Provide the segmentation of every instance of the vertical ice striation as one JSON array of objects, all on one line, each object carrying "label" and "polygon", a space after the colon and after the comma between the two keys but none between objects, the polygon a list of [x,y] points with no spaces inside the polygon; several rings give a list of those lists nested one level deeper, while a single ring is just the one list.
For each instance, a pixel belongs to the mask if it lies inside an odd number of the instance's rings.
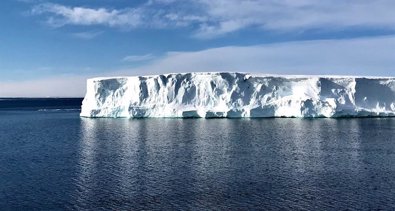
[{"label": "vertical ice striation", "polygon": [[278,76],[254,75],[242,73],[187,73],[183,74],[167,74],[152,76],[100,78],[87,79],[87,92],[82,106],[81,117],[123,117],[127,118],[156,117],[203,117],[210,118],[227,117],[231,118],[246,117],[332,117],[355,116],[395,116],[395,78],[376,78],[328,76]]}]

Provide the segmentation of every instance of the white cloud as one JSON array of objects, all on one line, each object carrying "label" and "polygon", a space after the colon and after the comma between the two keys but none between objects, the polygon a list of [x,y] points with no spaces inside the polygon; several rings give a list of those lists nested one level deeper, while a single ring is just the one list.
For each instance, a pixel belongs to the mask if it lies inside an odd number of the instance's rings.
[{"label": "white cloud", "polygon": [[36,5],[32,10],[33,14],[47,14],[46,22],[54,26],[73,25],[103,25],[111,27],[131,28],[138,28],[191,27],[195,29],[194,36],[200,38],[212,38],[250,27],[260,28],[264,30],[305,30],[310,29],[335,30],[353,27],[373,29],[384,29],[395,30],[395,0],[350,0],[346,1],[341,0],[240,0],[152,0],[133,8],[115,9],[102,8],[74,7],[57,4],[48,3]]},{"label": "white cloud", "polygon": [[128,9],[120,10],[101,8],[96,9],[84,7],[71,7],[58,4],[46,3],[35,6],[32,10],[32,14],[39,14],[48,13],[53,15],[47,19],[47,23],[53,26],[58,27],[66,25],[105,25],[113,27],[115,26],[126,27],[134,27],[141,24],[141,15],[139,9]]},{"label": "white cloud", "polygon": [[155,58],[155,56],[151,54],[146,54],[144,55],[130,55],[123,58],[122,61],[127,62],[139,62],[144,61],[151,60]]},{"label": "white cloud", "polygon": [[93,75],[75,76],[63,76],[26,81],[0,82],[0,96],[4,97],[9,96],[41,97],[50,96],[83,96],[85,92],[85,79],[94,76],[107,76],[140,75],[181,72],[202,72],[215,71],[252,72],[269,74],[314,75],[355,75],[390,76],[395,77],[395,35],[386,37],[338,40],[321,40],[250,46],[231,46],[215,48],[192,52],[170,52],[165,55],[137,68],[114,71]]}]

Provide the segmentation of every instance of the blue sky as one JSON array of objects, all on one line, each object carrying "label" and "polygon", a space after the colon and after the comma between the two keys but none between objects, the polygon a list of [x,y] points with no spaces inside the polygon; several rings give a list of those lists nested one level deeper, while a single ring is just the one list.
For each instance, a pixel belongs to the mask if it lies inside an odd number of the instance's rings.
[{"label": "blue sky", "polygon": [[395,5],[395,1],[389,0],[246,0],[150,0],[146,1],[128,0],[1,0],[0,8],[0,96],[23,96],[27,97],[50,96],[83,96],[85,91],[85,80],[90,77],[120,75],[142,75],[175,72],[208,71],[231,71],[256,72],[269,74],[344,75],[395,76]]}]

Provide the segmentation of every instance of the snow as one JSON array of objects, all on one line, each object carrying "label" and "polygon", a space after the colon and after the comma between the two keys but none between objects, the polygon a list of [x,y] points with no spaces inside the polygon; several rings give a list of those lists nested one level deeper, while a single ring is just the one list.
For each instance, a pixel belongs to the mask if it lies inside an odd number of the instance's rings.
[{"label": "snow", "polygon": [[336,76],[276,76],[241,73],[222,73],[188,73],[145,76],[101,78],[87,79],[87,92],[82,105],[81,117],[118,117],[131,118],[154,117],[194,117],[217,118],[226,117],[230,118],[251,117],[333,117],[356,116],[395,116],[395,78]]}]

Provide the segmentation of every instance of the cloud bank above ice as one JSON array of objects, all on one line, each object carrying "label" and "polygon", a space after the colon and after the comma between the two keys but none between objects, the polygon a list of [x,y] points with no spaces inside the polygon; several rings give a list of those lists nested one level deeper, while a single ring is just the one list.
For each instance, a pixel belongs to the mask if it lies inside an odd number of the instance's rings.
[{"label": "cloud bank above ice", "polygon": [[189,52],[170,52],[138,67],[114,70],[110,70],[105,73],[89,74],[74,76],[55,76],[38,80],[16,81],[4,81],[0,83],[0,96],[44,97],[49,96],[55,97],[70,96],[82,97],[85,93],[85,80],[90,77],[102,76],[131,75],[144,75],[165,73],[190,72],[211,72],[215,71],[240,72],[256,72],[268,74],[298,74],[309,75],[318,73],[322,75],[350,75],[395,76],[395,36],[387,36],[387,37],[335,40],[302,41],[263,45],[245,46],[229,46]]},{"label": "cloud bank above ice", "polygon": [[304,41],[262,45],[248,46],[231,46],[216,48],[193,52],[170,52],[166,55],[150,64],[134,70],[136,74],[161,73],[167,72],[226,71],[257,72],[272,74],[305,74],[309,75],[313,74],[330,75],[366,75],[395,76],[395,37],[389,37],[337,40]]}]

